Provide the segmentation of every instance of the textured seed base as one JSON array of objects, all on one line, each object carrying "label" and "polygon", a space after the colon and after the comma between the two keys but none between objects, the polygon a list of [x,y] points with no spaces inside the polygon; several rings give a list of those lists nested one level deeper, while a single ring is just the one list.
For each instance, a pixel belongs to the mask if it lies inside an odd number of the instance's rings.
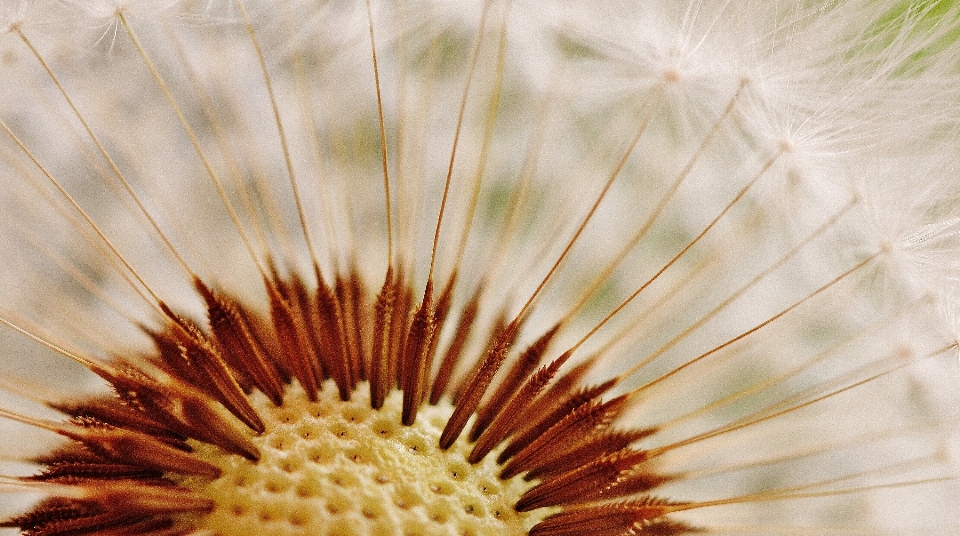
[{"label": "textured seed base", "polygon": [[223,468],[223,476],[212,482],[195,479],[180,482],[214,499],[215,511],[194,521],[222,536],[248,536],[252,534],[330,536],[480,536],[523,535],[549,512],[517,513],[512,506],[531,484],[516,478],[505,482],[497,478],[496,452],[473,467],[465,460],[471,447],[462,439],[444,453],[436,444],[453,407],[446,403],[421,408],[414,426],[406,427],[399,422],[403,395],[393,391],[380,411],[370,408],[367,384],[362,384],[349,402],[340,401],[335,387],[327,382],[315,403],[308,400],[299,385],[287,389],[284,406],[277,408],[257,392],[252,401],[268,429],[254,440],[262,455],[257,464],[207,445],[197,445],[201,457]]}]

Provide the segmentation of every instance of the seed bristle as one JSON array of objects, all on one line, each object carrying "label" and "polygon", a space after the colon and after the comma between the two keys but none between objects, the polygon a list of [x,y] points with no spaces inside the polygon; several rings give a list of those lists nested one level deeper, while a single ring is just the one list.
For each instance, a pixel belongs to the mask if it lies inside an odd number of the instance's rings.
[{"label": "seed bristle", "polygon": [[393,271],[392,266],[388,268],[384,283],[378,295],[374,306],[372,326],[373,327],[370,370],[371,405],[375,409],[381,408],[390,386],[390,351],[393,315],[393,310],[397,295],[397,287],[393,277]]},{"label": "seed bristle", "polygon": [[433,280],[428,280],[421,303],[414,314],[407,332],[400,367],[400,387],[404,395],[402,422],[409,427],[415,421],[417,410],[423,400],[430,363],[430,350],[433,346],[433,339],[436,328],[433,299]]},{"label": "seed bristle", "polygon": [[492,391],[479,410],[468,437],[470,441],[475,442],[501,411],[508,400],[515,395],[517,389],[530,375],[542,359],[553,338],[562,326],[558,324],[549,329],[524,351],[518,356],[513,365],[499,384]]},{"label": "seed bristle", "polygon": [[499,412],[485,431],[478,437],[470,459],[474,461],[485,456],[497,445],[519,428],[525,422],[517,417],[526,414],[535,398],[546,388],[563,362],[562,358],[558,358],[540,369],[526,379],[521,387],[509,400],[505,405],[495,407]]},{"label": "seed bristle", "polygon": [[[568,437],[562,432],[579,427],[583,431],[589,431],[592,427],[584,422],[579,422],[579,416],[588,414],[604,407],[599,398],[615,385],[615,380],[610,380],[601,385],[582,388],[555,405],[552,410],[539,415],[533,415],[529,426],[514,437],[498,458],[499,464],[507,463],[503,474],[513,476],[524,471],[518,468],[535,459],[540,449],[549,448],[551,442],[575,441],[575,438]],[[551,395],[549,391],[544,396]]]},{"label": "seed bristle", "polygon": [[626,534],[641,536],[674,536],[682,534],[691,534],[700,531],[689,525],[664,519],[650,519],[650,509],[657,510],[656,505],[650,506],[647,499],[565,510],[549,517],[534,527],[530,532],[530,536],[578,536],[584,534],[604,536],[616,536]]},{"label": "seed bristle", "polygon": [[231,371],[244,387],[246,392],[255,387],[268,396],[277,405],[282,403],[284,380],[277,369],[277,365],[267,354],[262,344],[258,341],[240,310],[239,304],[215,293],[197,279],[194,285],[202,295],[207,306],[210,329],[214,340],[222,356],[227,360]]},{"label": "seed bristle", "polygon": [[460,314],[453,337],[447,347],[431,388],[429,402],[434,405],[438,403],[440,399],[447,390],[455,371],[459,364],[468,339],[474,327],[474,323],[479,309],[479,303],[482,292],[482,286],[478,286],[470,299],[466,304]]}]

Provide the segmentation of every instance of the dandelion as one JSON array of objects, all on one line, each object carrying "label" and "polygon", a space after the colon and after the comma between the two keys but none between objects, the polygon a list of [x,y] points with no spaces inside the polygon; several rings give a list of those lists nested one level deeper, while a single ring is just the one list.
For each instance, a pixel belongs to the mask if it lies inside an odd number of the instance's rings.
[{"label": "dandelion", "polygon": [[26,3],[5,12],[0,116],[4,281],[0,320],[6,328],[0,413],[13,440],[3,446],[4,527],[27,534],[617,535],[742,534],[954,534],[958,527],[955,478],[957,245],[958,13],[950,4],[887,5],[857,0],[822,5],[520,2],[151,2]]}]

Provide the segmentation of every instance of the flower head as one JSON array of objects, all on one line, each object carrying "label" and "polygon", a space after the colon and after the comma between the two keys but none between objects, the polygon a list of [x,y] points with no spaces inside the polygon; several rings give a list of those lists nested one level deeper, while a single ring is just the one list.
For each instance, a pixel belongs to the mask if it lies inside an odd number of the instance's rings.
[{"label": "flower head", "polygon": [[956,244],[957,14],[951,6],[896,6],[854,0],[817,6],[743,2],[708,4],[471,2],[169,3],[27,4],[7,26],[0,104],[5,282],[0,322],[41,351],[41,370],[79,363],[90,389],[44,387],[12,349],[5,353],[3,389],[20,401],[0,404],[0,413],[20,435],[31,431],[44,445],[19,444],[1,484],[15,496],[41,494],[31,506],[11,507],[5,526],[30,534],[395,534],[674,535],[710,531],[744,534],[955,532],[955,351]]}]

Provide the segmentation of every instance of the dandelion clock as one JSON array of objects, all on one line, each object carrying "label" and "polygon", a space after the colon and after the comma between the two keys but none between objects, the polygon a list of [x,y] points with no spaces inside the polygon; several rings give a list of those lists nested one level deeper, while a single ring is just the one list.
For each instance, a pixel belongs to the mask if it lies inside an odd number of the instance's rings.
[{"label": "dandelion clock", "polygon": [[309,535],[325,536],[958,534],[957,319],[960,97],[960,13],[950,2],[765,2],[287,1],[138,1],[22,2],[3,6],[0,84],[0,318],[1,526],[8,535]]}]

